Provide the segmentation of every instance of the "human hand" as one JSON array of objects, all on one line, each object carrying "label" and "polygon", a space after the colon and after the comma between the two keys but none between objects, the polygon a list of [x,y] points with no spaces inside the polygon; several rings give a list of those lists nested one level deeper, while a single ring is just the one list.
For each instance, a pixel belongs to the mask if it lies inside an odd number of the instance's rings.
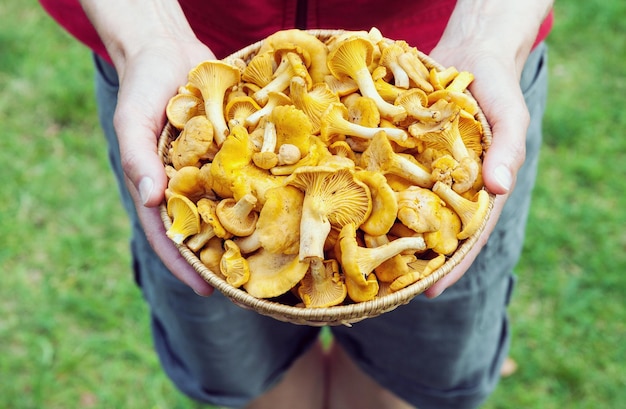
[{"label": "human hand", "polygon": [[166,120],[165,108],[168,101],[176,92],[179,86],[186,84],[188,71],[201,61],[215,58],[212,52],[201,43],[191,41],[185,44],[168,40],[156,41],[132,54],[125,56],[124,60],[116,63],[120,82],[117,107],[114,118],[114,123],[119,142],[122,166],[126,176],[127,186],[132,195],[139,218],[149,242],[159,257],[173,274],[200,295],[210,295],[213,290],[183,258],[174,244],[165,234],[165,230],[160,216],[159,207],[163,200],[167,181],[163,165],[157,153],[157,141]]},{"label": "human hand", "polygon": [[445,66],[454,66],[458,69],[472,72],[475,78],[469,89],[477,100],[490,124],[493,137],[491,145],[487,151],[483,163],[483,178],[486,188],[496,195],[494,206],[484,229],[474,246],[454,269],[425,292],[426,296],[430,298],[436,297],[462,277],[478,255],[488,239],[495,226],[510,192],[514,186],[516,174],[524,162],[526,133],[529,122],[529,116],[519,84],[519,76],[521,72],[513,58],[504,58],[506,54],[493,52],[491,48],[465,50],[460,48],[447,48],[442,44],[432,51],[431,57]]}]

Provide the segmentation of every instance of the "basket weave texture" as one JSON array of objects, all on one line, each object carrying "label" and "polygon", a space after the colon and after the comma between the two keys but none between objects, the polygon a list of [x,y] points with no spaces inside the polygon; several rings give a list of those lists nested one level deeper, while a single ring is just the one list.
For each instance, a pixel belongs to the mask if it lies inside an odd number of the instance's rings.
[{"label": "basket weave texture", "polygon": [[[448,257],[444,264],[426,277],[400,290],[369,301],[323,308],[307,308],[283,304],[273,300],[256,298],[242,289],[235,288],[201,262],[197,255],[183,243],[177,246],[180,253],[205,281],[241,307],[247,308],[282,321],[303,325],[319,326],[330,325],[350,325],[359,321],[381,315],[409,302],[416,296],[422,293],[450,272],[454,267],[458,265],[473,246],[484,229],[487,216],[478,230],[471,236],[463,241],[454,253]],[[171,163],[168,154],[171,142],[178,137],[179,130],[167,122],[158,140],[158,153],[165,166]],[[263,40],[245,47],[224,59],[240,58],[247,62],[259,51]],[[484,131],[483,144],[486,148],[490,145],[492,136],[490,126],[480,108],[476,118],[481,122]],[[344,32],[340,30],[306,30],[323,41],[334,35]],[[444,69],[441,65],[423,53],[419,52],[419,57],[427,68]],[[172,220],[168,213],[164,202],[160,207],[160,214],[166,230],[171,226]],[[489,216],[495,196],[490,193]]]}]

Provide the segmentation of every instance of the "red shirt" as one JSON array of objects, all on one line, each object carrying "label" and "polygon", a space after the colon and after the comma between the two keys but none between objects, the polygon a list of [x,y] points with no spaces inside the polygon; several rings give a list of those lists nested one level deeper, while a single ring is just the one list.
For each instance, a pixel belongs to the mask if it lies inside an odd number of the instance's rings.
[{"label": "red shirt", "polygon": [[[222,58],[279,30],[296,27],[356,30],[368,30],[375,26],[388,38],[405,40],[427,54],[437,43],[445,28],[456,1],[452,0],[425,1],[389,0],[380,1],[346,0],[235,0],[223,1],[179,0],[181,6],[198,38],[210,48],[218,58]],[[78,0],[39,0],[43,7],[53,18],[71,34],[101,56],[110,61],[104,45],[82,9]],[[553,17],[551,12],[541,26],[536,42],[543,40],[551,29]]]}]

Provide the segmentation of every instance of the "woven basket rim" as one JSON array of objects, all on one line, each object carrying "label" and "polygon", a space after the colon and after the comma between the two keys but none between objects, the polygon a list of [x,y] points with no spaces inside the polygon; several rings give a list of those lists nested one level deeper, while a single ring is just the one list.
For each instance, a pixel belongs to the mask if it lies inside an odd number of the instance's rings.
[{"label": "woven basket rim", "polygon": [[[197,255],[184,243],[176,245],[181,255],[207,283],[240,306],[279,320],[296,324],[316,326],[333,325],[350,325],[359,321],[381,315],[407,303],[452,271],[461,261],[474,245],[483,231],[494,204],[495,195],[489,192],[489,207],[487,215],[476,232],[462,242],[455,252],[446,259],[445,263],[428,276],[398,291],[364,302],[321,308],[308,308],[283,304],[272,300],[256,298],[240,288],[235,288],[201,262]],[[165,166],[167,162],[169,145],[179,132],[176,128],[167,122],[158,140],[158,153]],[[246,60],[252,57],[263,44],[264,39],[247,46],[223,59],[224,61],[237,58]],[[476,116],[484,128],[483,144],[487,147],[490,145],[492,136],[489,124],[480,106]],[[344,30],[319,29],[306,31],[323,40],[337,34],[345,33]],[[427,68],[445,69],[441,65],[425,54],[418,50],[418,55]],[[160,208],[160,215],[166,231],[171,225],[172,221],[167,212],[166,203],[161,203]]]}]

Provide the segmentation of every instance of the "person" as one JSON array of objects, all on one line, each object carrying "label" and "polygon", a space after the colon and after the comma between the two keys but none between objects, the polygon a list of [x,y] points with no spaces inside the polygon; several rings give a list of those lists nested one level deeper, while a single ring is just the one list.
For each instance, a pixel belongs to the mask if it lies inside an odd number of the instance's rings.
[{"label": "person", "polygon": [[[551,0],[483,1],[460,0],[456,1],[352,0],[301,1],[237,0],[204,2],[199,0],[39,0],[45,9],[66,29],[94,51],[100,120],[109,144],[110,159],[132,227],[131,245],[135,275],[150,309],[154,345],[166,373],[182,392],[201,402],[233,408],[451,408],[477,408],[496,387],[501,364],[507,355],[510,338],[506,310],[515,279],[512,271],[520,255],[541,140],[541,122],[546,100],[546,38],[553,20]],[[203,60],[221,58],[282,28],[305,28],[378,29],[388,38],[405,40],[442,64],[473,72],[475,79],[470,88],[492,125],[493,142],[484,160],[483,177],[486,187],[497,195],[493,212],[476,248],[449,274],[410,303],[378,317],[364,320],[349,327],[331,327],[332,343],[327,350],[320,345],[319,328],[285,323],[239,307],[214,290],[188,265],[165,234],[158,210],[168,182],[155,143],[165,122],[164,107],[180,85],[185,84],[188,71]]]}]

